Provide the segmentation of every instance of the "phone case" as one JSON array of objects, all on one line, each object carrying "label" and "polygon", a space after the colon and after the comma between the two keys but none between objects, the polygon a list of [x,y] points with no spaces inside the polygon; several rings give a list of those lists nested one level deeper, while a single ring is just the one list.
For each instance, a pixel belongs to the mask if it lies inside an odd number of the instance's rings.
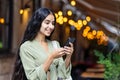
[{"label": "phone case", "polygon": [[69,37],[66,42],[64,46],[70,46],[69,43],[69,42],[74,43],[75,39],[76,38],[73,38]]}]

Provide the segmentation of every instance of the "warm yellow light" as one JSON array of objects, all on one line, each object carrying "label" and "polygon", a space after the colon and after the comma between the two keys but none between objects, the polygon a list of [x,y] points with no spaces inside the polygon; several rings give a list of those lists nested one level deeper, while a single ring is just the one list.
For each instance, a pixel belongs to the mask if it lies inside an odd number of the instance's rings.
[{"label": "warm yellow light", "polygon": [[85,29],[88,31],[90,30],[90,27],[88,26],[87,25]]},{"label": "warm yellow light", "polygon": [[83,20],[78,20],[77,22],[80,28],[83,26],[82,21]]},{"label": "warm yellow light", "polygon": [[63,16],[59,16],[59,19],[62,20],[63,20]]},{"label": "warm yellow light", "polygon": [[67,11],[68,16],[71,16],[72,15],[72,11],[70,10]]},{"label": "warm yellow light", "polygon": [[90,31],[87,35],[87,38],[91,40],[92,39],[94,39],[94,37]]},{"label": "warm yellow light", "polygon": [[74,1],[71,1],[71,5],[74,6],[76,5],[76,1],[72,0]]},{"label": "warm yellow light", "polygon": [[82,29],[83,25],[82,24],[78,24],[80,28],[81,27]]},{"label": "warm yellow light", "polygon": [[62,19],[59,23],[60,24],[62,25],[63,23]]},{"label": "warm yellow light", "polygon": [[82,24],[82,20],[78,20],[78,22],[77,20],[78,24]]},{"label": "warm yellow light", "polygon": [[24,9],[24,12],[22,17],[23,21],[23,23],[27,23],[29,19],[29,11],[26,9]]},{"label": "warm yellow light", "polygon": [[62,24],[63,24],[63,16],[59,16],[56,20],[57,23]]},{"label": "warm yellow light", "polygon": [[78,25],[75,21],[73,25],[77,28]]},{"label": "warm yellow light", "polygon": [[105,41],[108,42],[108,38],[105,34]]},{"label": "warm yellow light", "polygon": [[22,14],[23,14],[24,10],[22,9],[20,9],[19,13]]},{"label": "warm yellow light", "polygon": [[74,22],[73,20],[69,20],[68,22],[71,26],[72,24],[73,26]]},{"label": "warm yellow light", "polygon": [[104,34],[103,31],[97,31],[97,35],[103,36],[102,35]]},{"label": "warm yellow light", "polygon": [[83,31],[83,35],[82,33],[83,37],[86,37],[88,33],[88,32],[85,28]]},{"label": "warm yellow light", "polygon": [[83,33],[82,36],[85,37],[88,35]]},{"label": "warm yellow light", "polygon": [[98,45],[107,45],[108,43],[108,38],[104,33],[103,35],[99,37],[98,41]]},{"label": "warm yellow light", "polygon": [[59,18],[58,19],[57,17],[56,22],[59,23]]},{"label": "warm yellow light", "polygon": [[2,24],[6,23],[5,22],[4,18],[0,18],[0,23]]},{"label": "warm yellow light", "polygon": [[67,17],[64,17],[63,20],[65,22],[69,21],[68,20]]},{"label": "warm yellow light", "polygon": [[104,38],[105,37],[104,41],[104,45],[107,45],[108,43],[108,38],[105,34]]},{"label": "warm yellow light", "polygon": [[62,10],[61,12],[60,10],[58,13],[59,16],[62,16],[63,14]]},{"label": "warm yellow light", "polygon": [[55,17],[58,18],[58,14],[56,13],[55,12]]},{"label": "warm yellow light", "polygon": [[89,23],[91,21],[91,17],[89,16],[87,16],[86,19]]},{"label": "warm yellow light", "polygon": [[102,40],[97,40],[98,45],[102,45]]},{"label": "warm yellow light", "polygon": [[97,31],[97,33],[96,38],[98,39],[102,38],[100,37],[103,36],[104,32],[103,34],[103,31]]},{"label": "warm yellow light", "polygon": [[77,30],[81,30],[81,26],[77,25],[76,28]]},{"label": "warm yellow light", "polygon": [[87,25],[87,21],[85,20],[83,20],[83,25]]},{"label": "warm yellow light", "polygon": [[96,35],[97,31],[96,33],[96,30],[93,30],[92,33],[94,35]]},{"label": "warm yellow light", "polygon": [[66,36],[69,36],[70,30],[69,26],[66,26],[65,29]]}]

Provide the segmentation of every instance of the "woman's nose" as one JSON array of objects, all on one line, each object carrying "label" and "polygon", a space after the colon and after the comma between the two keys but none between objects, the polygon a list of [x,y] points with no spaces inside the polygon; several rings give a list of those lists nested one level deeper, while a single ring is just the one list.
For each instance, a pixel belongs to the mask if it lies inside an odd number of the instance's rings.
[{"label": "woman's nose", "polygon": [[51,23],[50,22],[49,27],[52,29],[54,29],[54,25]]}]

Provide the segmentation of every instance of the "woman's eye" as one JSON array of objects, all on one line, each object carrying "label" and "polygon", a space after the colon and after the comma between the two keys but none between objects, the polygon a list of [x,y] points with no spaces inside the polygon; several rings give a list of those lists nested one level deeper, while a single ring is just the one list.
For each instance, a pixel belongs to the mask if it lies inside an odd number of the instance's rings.
[{"label": "woman's eye", "polygon": [[52,25],[55,25],[55,22],[52,22]]},{"label": "woman's eye", "polygon": [[44,23],[48,24],[51,23],[47,21]]},{"label": "woman's eye", "polygon": [[50,24],[55,25],[55,22],[53,21],[45,21],[45,24]]},{"label": "woman's eye", "polygon": [[48,22],[45,24],[50,24]]}]

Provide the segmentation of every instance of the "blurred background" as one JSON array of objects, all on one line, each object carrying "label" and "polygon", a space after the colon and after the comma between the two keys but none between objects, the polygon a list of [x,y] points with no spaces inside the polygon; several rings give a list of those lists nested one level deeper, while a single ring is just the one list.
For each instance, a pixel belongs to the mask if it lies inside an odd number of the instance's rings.
[{"label": "blurred background", "polygon": [[104,80],[104,73],[105,69],[104,65],[97,63],[98,59],[98,58],[95,54],[94,50],[101,51],[104,56],[105,54],[105,56],[109,53],[115,52],[119,53],[120,45],[120,0],[0,0],[0,80],[11,80],[11,77],[14,66],[14,64],[16,56],[15,56],[21,40],[22,40],[23,35],[27,24],[30,18],[34,11],[40,7],[46,7],[53,10],[55,13],[57,23],[56,26],[55,31],[52,36],[51,38],[52,40],[56,40],[60,42],[61,46],[63,46],[68,37],[73,37],[76,39],[74,43],[74,46],[75,50],[72,56],[72,72],[71,74],[73,78],[73,80]]}]

